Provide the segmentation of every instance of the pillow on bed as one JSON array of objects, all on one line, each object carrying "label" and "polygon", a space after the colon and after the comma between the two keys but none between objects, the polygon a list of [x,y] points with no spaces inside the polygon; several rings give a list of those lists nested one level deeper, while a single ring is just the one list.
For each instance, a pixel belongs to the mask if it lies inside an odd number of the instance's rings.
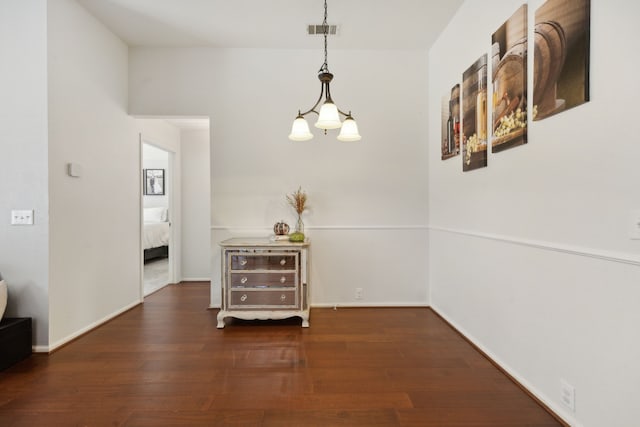
[{"label": "pillow on bed", "polygon": [[144,222],[167,222],[167,209],[163,207],[154,207],[152,208],[144,208]]}]

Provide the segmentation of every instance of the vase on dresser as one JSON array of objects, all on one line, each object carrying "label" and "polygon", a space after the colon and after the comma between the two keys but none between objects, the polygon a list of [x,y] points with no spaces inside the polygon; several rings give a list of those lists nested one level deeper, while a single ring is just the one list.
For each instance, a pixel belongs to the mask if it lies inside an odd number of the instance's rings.
[{"label": "vase on dresser", "polygon": [[298,218],[297,219],[295,232],[304,234],[304,224],[302,220],[302,215],[300,214],[298,214]]}]

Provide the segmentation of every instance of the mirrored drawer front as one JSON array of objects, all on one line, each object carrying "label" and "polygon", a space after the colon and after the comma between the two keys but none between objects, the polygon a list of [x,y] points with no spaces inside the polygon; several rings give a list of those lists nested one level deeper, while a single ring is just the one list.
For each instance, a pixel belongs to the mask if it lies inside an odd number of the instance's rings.
[{"label": "mirrored drawer front", "polygon": [[294,290],[288,291],[252,291],[232,290],[230,296],[230,308],[289,308],[299,308],[299,303],[296,298],[296,293]]},{"label": "mirrored drawer front", "polygon": [[248,288],[271,287],[296,287],[296,276],[294,272],[286,273],[248,273],[231,273],[231,287],[234,288],[241,287]]},{"label": "mirrored drawer front", "polygon": [[293,255],[231,255],[231,270],[296,270],[296,257]]}]

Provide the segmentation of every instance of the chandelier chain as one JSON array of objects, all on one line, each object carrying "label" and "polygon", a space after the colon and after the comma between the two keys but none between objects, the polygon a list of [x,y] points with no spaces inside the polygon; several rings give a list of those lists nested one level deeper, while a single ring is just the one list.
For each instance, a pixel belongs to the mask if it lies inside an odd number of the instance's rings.
[{"label": "chandelier chain", "polygon": [[329,28],[327,18],[328,15],[327,10],[327,1],[325,0],[324,3],[324,18],[323,25],[324,47],[324,62],[321,67],[320,72],[329,72],[328,67],[328,50],[327,46],[328,46],[327,42],[328,32]]}]

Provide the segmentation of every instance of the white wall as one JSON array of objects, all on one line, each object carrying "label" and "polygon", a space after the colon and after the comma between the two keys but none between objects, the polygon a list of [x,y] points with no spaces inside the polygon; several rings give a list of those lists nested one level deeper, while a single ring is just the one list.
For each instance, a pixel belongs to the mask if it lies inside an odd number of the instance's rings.
[{"label": "white wall", "polygon": [[182,200],[182,276],[183,280],[210,280],[211,272],[211,253],[210,212],[211,208],[210,195],[210,141],[208,129],[182,129],[181,134],[182,174],[182,186],[181,190]]},{"label": "white wall", "polygon": [[335,131],[324,136],[317,132],[314,140],[303,143],[290,142],[287,136],[298,109],[309,108],[318,97],[320,85],[315,73],[323,59],[320,46],[317,50],[194,49],[165,49],[133,48],[130,54],[130,109],[133,114],[211,116],[211,217],[213,250],[212,305],[219,303],[220,260],[217,242],[231,235],[246,234],[268,235],[274,223],[283,218],[293,225],[295,215],[285,202],[285,195],[302,186],[308,193],[311,210],[304,217],[312,242],[312,304],[355,304],[355,287],[364,288],[363,304],[427,304],[426,235],[427,200],[426,195],[426,54],[418,51],[330,51],[329,64],[335,76],[331,93],[340,109],[351,109],[359,124],[363,141],[346,145],[337,141]]},{"label": "white wall", "polygon": [[[429,235],[431,304],[441,313],[573,425],[598,426],[631,426],[639,420],[640,342],[636,339],[640,313],[633,304],[640,300],[640,240],[629,240],[629,212],[640,207],[640,169],[636,164],[640,150],[632,129],[635,122],[635,94],[640,93],[640,85],[635,72],[640,61],[625,48],[630,40],[640,40],[636,17],[640,15],[638,2],[592,0],[591,49],[591,102],[529,126],[529,144],[489,156],[488,168],[462,173],[461,157],[440,161],[440,100],[461,77],[462,72],[482,54],[490,51],[491,34],[523,3],[517,0],[496,0],[491,3],[467,0],[429,54],[429,214],[431,230]],[[560,404],[560,379],[576,387],[576,413],[572,413]],[[541,1],[530,1],[530,30],[535,10]]]},{"label": "white wall", "polygon": [[[36,347],[46,345],[49,333],[48,306],[48,262],[49,250],[48,241],[49,223],[48,219],[47,100],[47,5],[45,0],[26,1],[0,1],[0,91],[2,99],[0,107],[0,273],[6,280],[10,289],[6,317],[33,317],[33,342]],[[11,209],[34,209],[34,226],[10,226]]]},{"label": "white wall", "polygon": [[[134,120],[127,115],[127,87],[128,47],[73,0],[57,0],[48,2],[49,132],[50,251],[50,283],[49,287],[50,327],[49,348],[52,349],[140,301],[140,254],[139,201],[141,196],[139,168],[140,149]],[[69,161],[80,164],[84,171],[80,178],[71,178],[66,173],[66,165]]]},{"label": "white wall", "polygon": [[[164,169],[164,177],[165,190],[164,195],[143,195],[143,207],[147,208],[154,207],[160,207],[169,208],[169,187],[166,183],[170,181],[169,172],[169,153],[166,151],[149,144],[143,142],[142,153],[143,171],[146,169]],[[143,173],[142,179],[144,187],[144,182],[145,178]]]}]

